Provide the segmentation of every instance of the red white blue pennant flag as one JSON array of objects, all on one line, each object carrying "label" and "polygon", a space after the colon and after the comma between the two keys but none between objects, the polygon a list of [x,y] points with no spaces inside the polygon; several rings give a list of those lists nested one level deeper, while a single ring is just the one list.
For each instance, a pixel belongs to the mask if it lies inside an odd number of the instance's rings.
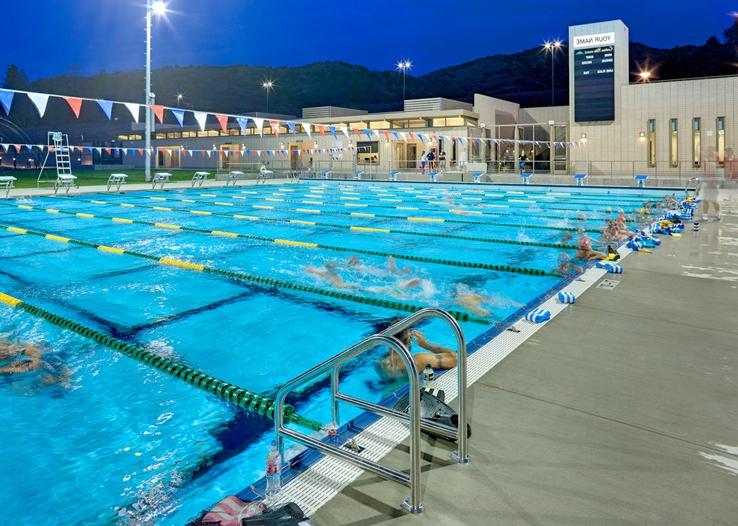
[{"label": "red white blue pennant flag", "polygon": [[14,92],[0,89],[0,104],[5,112],[5,113],[9,115],[14,95]]}]

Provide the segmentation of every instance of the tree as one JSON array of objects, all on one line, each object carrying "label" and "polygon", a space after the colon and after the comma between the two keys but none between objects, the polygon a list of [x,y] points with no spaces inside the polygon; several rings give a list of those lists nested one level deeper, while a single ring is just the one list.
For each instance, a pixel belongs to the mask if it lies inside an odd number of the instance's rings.
[{"label": "tree", "polygon": [[12,64],[8,66],[5,78],[3,82],[3,87],[13,89],[25,89],[28,85],[29,81],[25,73],[15,64]]},{"label": "tree", "polygon": [[706,41],[704,45],[707,48],[719,48],[721,44],[715,35],[709,37]]},{"label": "tree", "polygon": [[725,39],[725,44],[738,45],[738,17],[736,17],[734,23],[730,27],[725,30],[723,34]]}]

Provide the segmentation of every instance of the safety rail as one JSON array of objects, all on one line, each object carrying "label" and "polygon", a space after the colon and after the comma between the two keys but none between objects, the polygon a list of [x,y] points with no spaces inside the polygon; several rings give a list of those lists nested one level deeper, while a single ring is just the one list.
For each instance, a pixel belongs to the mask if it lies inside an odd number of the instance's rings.
[{"label": "safety rail", "polygon": [[[424,430],[443,437],[457,440],[457,449],[451,456],[461,464],[468,464],[468,447],[466,397],[467,375],[466,369],[467,353],[463,332],[454,318],[444,310],[436,308],[425,308],[392,325],[380,333],[366,338],[284,384],[275,396],[275,440],[284,466],[284,436],[288,437],[306,446],[311,447],[324,454],[332,456],[389,480],[408,486],[412,494],[403,503],[403,507],[413,513],[423,512],[420,491],[420,431]],[[348,403],[379,415],[394,418],[409,423],[410,439],[410,471],[409,475],[364,458],[341,447],[332,445],[315,438],[285,427],[282,412],[286,397],[297,388],[329,374],[331,378],[331,415],[333,428],[339,427],[339,402]],[[457,341],[458,423],[456,432],[428,420],[424,421],[420,419],[420,388],[417,368],[409,350],[393,336],[428,318],[441,319],[451,326]],[[407,413],[356,398],[340,392],[340,371],[344,363],[380,345],[385,345],[397,353],[404,363],[408,376],[408,399],[409,405]]]}]

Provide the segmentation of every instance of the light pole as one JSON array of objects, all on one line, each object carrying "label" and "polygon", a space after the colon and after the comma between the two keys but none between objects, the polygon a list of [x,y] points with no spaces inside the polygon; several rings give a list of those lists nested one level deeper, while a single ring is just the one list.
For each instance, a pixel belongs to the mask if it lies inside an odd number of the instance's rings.
[{"label": "light pole", "polygon": [[555,73],[554,62],[555,56],[557,51],[559,51],[563,44],[560,40],[556,40],[549,42],[545,42],[543,47],[546,53],[551,53],[551,106],[555,105]]},{"label": "light pole", "polygon": [[269,110],[269,93],[274,87],[274,83],[272,80],[268,80],[263,82],[262,86],[266,91],[266,111],[268,114]]},{"label": "light pole", "polygon": [[167,4],[160,0],[153,1],[147,0],[146,21],[146,53],[145,92],[146,109],[145,112],[145,181],[151,180],[151,136],[153,128],[153,114],[150,106],[153,104],[153,95],[151,89],[151,25],[152,15],[161,16],[165,15],[167,11]]},{"label": "light pole", "polygon": [[407,59],[399,61],[396,65],[396,69],[402,72],[403,82],[403,105],[404,105],[406,89],[406,76],[407,70],[411,69],[412,65],[411,61]]}]

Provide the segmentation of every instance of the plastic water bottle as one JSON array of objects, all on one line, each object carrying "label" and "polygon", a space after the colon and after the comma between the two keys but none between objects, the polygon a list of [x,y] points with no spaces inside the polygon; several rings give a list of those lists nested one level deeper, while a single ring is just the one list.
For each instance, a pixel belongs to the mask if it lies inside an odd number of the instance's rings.
[{"label": "plastic water bottle", "polygon": [[432,383],[434,379],[434,371],[430,364],[426,364],[423,373],[423,387],[428,388],[432,387]]},{"label": "plastic water bottle", "polygon": [[281,488],[281,480],[280,473],[281,461],[279,452],[275,441],[272,441],[266,460],[266,497],[272,497],[278,494]]}]

